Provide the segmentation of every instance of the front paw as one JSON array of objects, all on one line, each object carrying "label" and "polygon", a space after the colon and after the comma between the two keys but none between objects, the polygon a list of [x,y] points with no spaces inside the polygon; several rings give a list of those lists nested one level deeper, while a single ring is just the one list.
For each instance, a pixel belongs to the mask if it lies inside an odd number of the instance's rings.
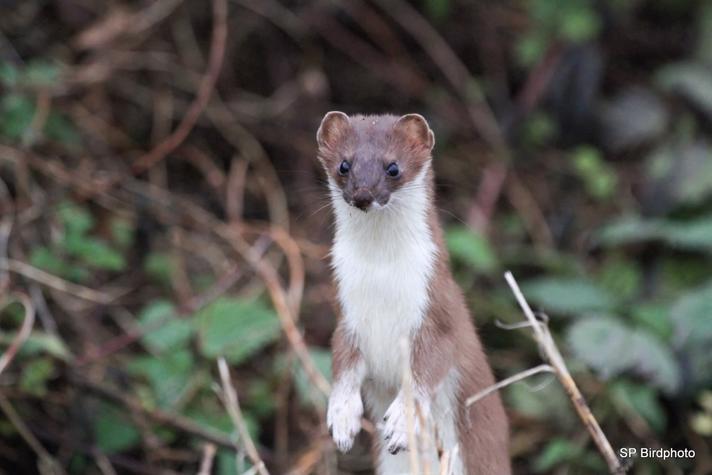
[{"label": "front paw", "polygon": [[390,454],[396,454],[402,450],[407,450],[407,422],[405,410],[405,406],[401,398],[397,397],[392,403],[385,413],[381,426],[381,430],[386,448]]},{"label": "front paw", "polygon": [[[384,415],[382,427],[382,433],[388,452],[392,454],[396,454],[403,450],[408,450],[408,422],[407,409],[403,396],[399,395],[391,404]],[[413,429],[417,435],[418,427],[417,418],[413,417]]]},{"label": "front paw", "polygon": [[[413,410],[413,407],[409,408],[405,403],[404,396],[400,393],[389,407],[384,415],[383,422],[380,426],[386,448],[390,454],[396,454],[403,450],[408,450],[408,423],[409,425],[407,410]],[[417,400],[416,404],[423,418],[428,418],[428,406],[423,400]],[[412,430],[416,436],[420,433],[420,418],[414,413],[412,416]]]},{"label": "front paw", "polygon": [[359,432],[361,428],[361,420],[363,413],[363,405],[360,393],[350,393],[336,390],[329,399],[327,414],[327,426],[336,445],[339,451],[346,452],[352,448],[355,437]]}]

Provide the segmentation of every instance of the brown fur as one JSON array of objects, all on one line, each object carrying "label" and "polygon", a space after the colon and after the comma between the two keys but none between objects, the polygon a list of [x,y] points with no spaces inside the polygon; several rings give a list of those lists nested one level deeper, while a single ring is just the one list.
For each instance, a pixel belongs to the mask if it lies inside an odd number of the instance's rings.
[{"label": "brown fur", "polygon": [[471,475],[505,475],[511,472],[509,452],[509,437],[508,420],[499,394],[495,393],[474,404],[469,410],[465,406],[465,400],[470,396],[496,383],[461,292],[449,269],[449,260],[435,206],[433,204],[429,217],[431,231],[439,250],[435,273],[430,286],[430,303],[427,318],[415,337],[412,356],[412,367],[416,382],[427,388],[434,388],[445,376],[452,367],[456,367],[460,375],[460,384],[457,402],[460,412],[457,418],[461,453],[467,472]]},{"label": "brown fur", "polygon": [[[414,337],[411,358],[411,365],[416,383],[431,395],[454,367],[460,375],[460,386],[456,398],[459,409],[457,420],[461,454],[468,475],[505,475],[511,472],[508,448],[508,421],[499,394],[495,393],[478,402],[468,410],[464,404],[466,398],[493,384],[494,378],[461,293],[449,270],[449,258],[434,202],[434,177],[431,169],[428,175],[428,192],[431,205],[428,216],[429,226],[438,250],[435,271],[429,287],[429,305],[427,317]],[[430,151],[434,144],[433,135],[423,118],[416,115],[409,115],[398,118],[394,116],[355,116],[350,118],[343,113],[329,113],[324,119],[317,135],[319,144],[319,159],[326,171],[340,187],[348,201],[351,194],[360,187],[370,187],[377,201],[384,205],[392,192],[413,178],[430,158]],[[335,380],[346,370],[355,366],[360,358],[360,351],[349,338],[340,321],[333,336],[333,372]],[[351,180],[351,175],[341,176],[337,171],[342,160],[352,161],[360,181]],[[398,162],[403,172],[399,179],[391,180],[384,177],[383,170],[390,162]]]}]

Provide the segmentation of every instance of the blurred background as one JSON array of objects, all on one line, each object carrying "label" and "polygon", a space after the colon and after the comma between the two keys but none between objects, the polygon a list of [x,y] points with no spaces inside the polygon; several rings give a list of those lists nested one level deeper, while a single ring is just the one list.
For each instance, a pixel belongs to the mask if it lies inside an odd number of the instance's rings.
[{"label": "blurred background", "polygon": [[[549,315],[551,330],[577,382],[614,447],[695,449],[691,460],[636,460],[631,474],[712,473],[712,160],[712,3],[692,0],[318,1],[237,0],[183,1],[0,0],[0,435],[0,473],[167,473],[242,474],[252,466],[238,429],[243,423],[272,474],[372,473],[366,433],[353,453],[337,457],[322,421],[330,371],[329,340],[337,315],[327,256],[332,223],[323,176],[315,158],[315,131],[325,111],[422,113],[436,133],[435,159],[438,199],[453,264],[499,380],[543,362],[528,329],[506,330],[496,325],[524,319],[501,274],[512,269],[531,303]],[[605,473],[606,467],[556,379],[542,374],[502,391],[511,420],[513,461],[517,473]],[[231,369],[222,380],[215,359],[224,355]],[[226,388],[235,386],[242,413],[237,415]]]}]

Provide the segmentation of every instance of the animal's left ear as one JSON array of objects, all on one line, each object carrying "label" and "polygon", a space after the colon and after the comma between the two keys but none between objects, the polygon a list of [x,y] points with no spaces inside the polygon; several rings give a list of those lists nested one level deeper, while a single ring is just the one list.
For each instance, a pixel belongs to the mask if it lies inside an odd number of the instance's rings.
[{"label": "animal's left ear", "polygon": [[394,130],[410,143],[417,144],[426,147],[429,151],[434,147],[435,141],[434,135],[426,120],[422,115],[413,113],[400,117],[394,126]]}]

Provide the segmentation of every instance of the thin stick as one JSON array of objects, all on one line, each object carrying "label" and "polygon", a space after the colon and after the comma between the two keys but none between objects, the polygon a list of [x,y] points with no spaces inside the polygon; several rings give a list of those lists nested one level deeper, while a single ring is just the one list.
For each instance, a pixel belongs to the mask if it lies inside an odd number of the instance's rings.
[{"label": "thin stick", "polygon": [[543,364],[538,366],[521,372],[507,378],[483,390],[468,398],[465,403],[466,407],[468,407],[492,393],[497,391],[509,385],[524,379],[535,374],[543,372],[555,372],[554,368],[551,365]]},{"label": "thin stick", "polygon": [[243,445],[257,472],[263,475],[270,475],[264,463],[260,457],[255,445],[249,433],[240,408],[238,398],[231,380],[228,366],[224,358],[220,357],[217,362],[222,385],[222,390],[224,397],[224,403],[235,427],[238,431]]},{"label": "thin stick", "polygon": [[197,475],[211,475],[213,462],[217,449],[215,445],[211,443],[206,443],[203,448],[203,455],[199,471]]},{"label": "thin stick", "polygon": [[110,401],[123,405],[132,412],[145,417],[158,424],[169,426],[194,436],[198,437],[222,447],[235,450],[236,446],[230,438],[215,430],[207,428],[192,420],[179,414],[174,413],[157,409],[148,409],[139,401],[126,395],[124,391],[120,391],[107,385],[76,376],[73,381],[78,385]]},{"label": "thin stick", "polygon": [[400,342],[403,362],[402,387],[405,398],[406,424],[408,439],[410,471],[412,474],[419,475],[422,467],[415,429],[416,421],[415,394],[414,396],[413,380],[410,365],[410,351],[407,339],[403,338]]},{"label": "thin stick", "polygon": [[227,24],[228,9],[226,0],[213,0],[213,28],[208,66],[201,80],[195,100],[191,104],[177,128],[171,135],[146,154],[139,158],[133,163],[132,168],[135,174],[141,173],[163,159],[172,152],[184,141],[191,131],[207,105],[218,78],[223,63],[228,29]]},{"label": "thin stick", "polygon": [[49,287],[85,300],[100,304],[107,304],[116,298],[116,297],[70,282],[20,261],[8,258],[0,261],[0,269],[10,271]]},{"label": "thin stick", "polygon": [[537,320],[531,308],[527,302],[511,272],[507,271],[504,276],[527,319],[531,323],[535,338],[543,354],[553,368],[556,375],[572,402],[579,416],[593,439],[606,462],[612,474],[622,474],[626,471],[584,399],[565,365],[563,358],[548,330],[547,326]]},{"label": "thin stick", "polygon": [[35,310],[29,298],[23,294],[15,294],[13,300],[19,301],[23,306],[25,311],[24,313],[23,322],[20,330],[14,338],[7,349],[0,358],[0,374],[4,371],[14,358],[22,345],[29,337],[35,321]]},{"label": "thin stick", "polygon": [[56,474],[61,475],[65,473],[61,466],[49,453],[39,441],[32,433],[25,424],[8,399],[0,392],[0,407],[19,434],[41,461],[43,461],[54,469]]},{"label": "thin stick", "polygon": [[[317,368],[309,353],[308,348],[296,324],[296,318],[288,294],[282,286],[276,269],[265,259],[255,253],[238,233],[231,232],[228,228],[219,230],[220,235],[230,243],[254,269],[266,286],[274,307],[277,313],[284,332],[290,345],[297,356],[309,380],[326,396],[330,393],[331,385]],[[298,245],[296,249],[298,253]]]}]

